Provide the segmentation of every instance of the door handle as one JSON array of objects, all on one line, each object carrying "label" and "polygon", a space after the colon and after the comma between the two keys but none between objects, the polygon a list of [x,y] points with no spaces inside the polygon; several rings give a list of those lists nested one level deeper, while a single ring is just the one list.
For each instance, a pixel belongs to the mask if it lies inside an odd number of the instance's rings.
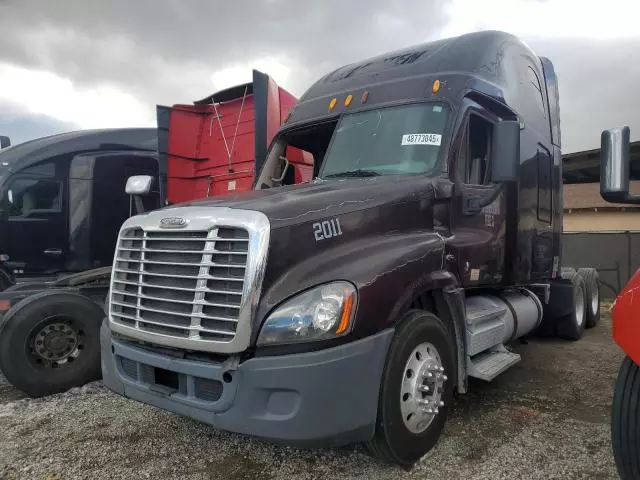
[{"label": "door handle", "polygon": [[53,256],[57,256],[62,255],[62,250],[60,249],[46,249],[44,252],[45,255]]}]

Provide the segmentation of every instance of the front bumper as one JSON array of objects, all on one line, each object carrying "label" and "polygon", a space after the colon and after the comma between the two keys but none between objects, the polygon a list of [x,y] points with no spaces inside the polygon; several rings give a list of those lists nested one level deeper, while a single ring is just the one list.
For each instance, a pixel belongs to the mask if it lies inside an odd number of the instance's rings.
[{"label": "front bumper", "polygon": [[236,365],[193,360],[175,357],[161,351],[152,351],[112,338],[106,319],[101,328],[102,371],[104,384],[113,391],[126,397],[204,422],[220,429],[303,446],[333,446],[369,440],[374,432],[382,373],[393,330],[389,329],[364,339],[321,351],[289,355],[253,358]]}]

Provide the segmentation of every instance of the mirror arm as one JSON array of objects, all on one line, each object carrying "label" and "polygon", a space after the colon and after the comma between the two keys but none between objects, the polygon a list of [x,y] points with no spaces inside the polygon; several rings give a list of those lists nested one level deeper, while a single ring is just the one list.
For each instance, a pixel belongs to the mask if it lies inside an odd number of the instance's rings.
[{"label": "mirror arm", "polygon": [[142,199],[140,195],[133,195],[133,200],[134,198],[135,205],[137,212],[137,214],[141,214],[144,213],[144,207]]},{"label": "mirror arm", "polygon": [[279,178],[271,178],[272,181],[277,183],[281,183],[283,181],[286,174],[290,165],[290,163],[287,158],[281,155],[280,157],[279,155],[279,159],[284,161],[285,165]]}]

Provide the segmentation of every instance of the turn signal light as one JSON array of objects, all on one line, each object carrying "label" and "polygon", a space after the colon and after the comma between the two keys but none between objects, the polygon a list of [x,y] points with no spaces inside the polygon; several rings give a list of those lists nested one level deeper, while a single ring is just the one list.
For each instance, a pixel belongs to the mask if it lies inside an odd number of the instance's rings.
[{"label": "turn signal light", "polygon": [[348,328],[351,317],[353,305],[354,297],[353,293],[345,299],[343,311],[341,316],[341,320],[337,330],[336,329],[336,334],[341,334],[345,332]]}]

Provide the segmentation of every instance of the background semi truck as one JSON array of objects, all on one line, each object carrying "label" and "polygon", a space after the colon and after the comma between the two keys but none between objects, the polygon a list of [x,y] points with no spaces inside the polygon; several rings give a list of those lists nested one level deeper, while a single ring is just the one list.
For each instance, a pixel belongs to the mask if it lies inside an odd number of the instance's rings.
[{"label": "background semi truck", "polygon": [[[592,269],[570,270],[561,268],[562,170],[558,85],[551,60],[539,57],[517,38],[503,32],[481,32],[416,46],[347,65],[324,76],[307,90],[273,140],[252,192],[177,205],[126,220],[120,231],[111,281],[107,318],[101,328],[103,383],[119,394],[229,430],[302,445],[335,445],[362,441],[380,458],[408,467],[433,447],[441,432],[455,393],[466,393],[470,377],[490,381],[521,359],[508,345],[536,330],[576,341],[600,319],[597,277]],[[294,186],[296,166],[287,156],[293,147],[313,159],[314,181]]]},{"label": "background semi truck", "polygon": [[[625,357],[620,367],[615,386],[612,410],[612,441],[614,456],[619,473],[623,480],[634,480],[640,478],[640,325],[638,318],[639,306],[637,292],[640,287],[640,271],[636,271],[619,294],[615,301],[612,314],[613,328],[613,338],[625,353]],[[605,200],[616,203],[640,204],[640,197],[630,194],[630,160],[629,156],[630,140],[630,128],[624,127],[603,131],[601,142],[601,195]]]},{"label": "background semi truck", "polygon": [[[7,287],[13,283],[15,274],[20,281],[0,294],[0,369],[12,384],[29,395],[38,396],[59,392],[98,378],[100,374],[100,362],[98,333],[108,288],[114,249],[119,227],[131,213],[152,210],[169,203],[221,195],[231,190],[243,191],[251,188],[256,170],[262,164],[269,141],[295,101],[294,97],[263,73],[254,70],[252,82],[221,91],[191,105],[157,106],[158,129],[131,129],[74,132],[27,142],[0,153],[2,184],[2,213],[0,217],[0,253],[5,254]],[[311,178],[310,166],[306,166],[301,152],[290,151],[292,162],[298,162],[300,173],[296,181]],[[132,190],[136,202],[124,192],[128,177],[139,176],[141,190]],[[39,208],[38,202],[48,202],[45,208]]]}]

